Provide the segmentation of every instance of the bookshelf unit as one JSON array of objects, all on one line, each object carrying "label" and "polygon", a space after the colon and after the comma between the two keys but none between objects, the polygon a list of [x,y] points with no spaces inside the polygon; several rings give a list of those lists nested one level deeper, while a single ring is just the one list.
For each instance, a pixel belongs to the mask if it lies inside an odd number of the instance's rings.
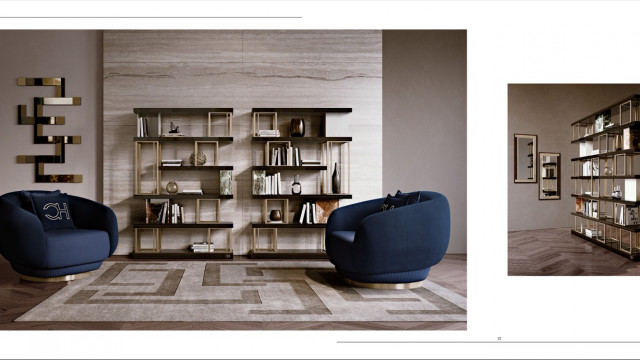
[{"label": "bookshelf unit", "polygon": [[[234,166],[218,164],[220,148],[233,142],[232,132],[233,108],[133,108],[138,118],[137,135],[134,139],[135,149],[135,160],[134,199],[146,201],[146,217],[139,214],[133,214],[134,250],[131,256],[135,258],[167,258],[226,259],[233,259],[233,243],[231,234],[233,222],[220,222],[220,200],[233,199],[231,177]],[[207,252],[194,252],[188,248],[184,249],[164,248],[162,238],[163,232],[172,230],[198,232],[206,231],[206,242]],[[158,202],[179,203],[185,208],[173,223],[161,222],[149,222],[150,204]],[[201,218],[201,205],[212,201],[215,205],[215,218],[207,220]],[[225,232],[225,240],[217,244],[212,243],[212,235],[220,231]],[[176,182],[178,186],[178,193],[170,193],[166,190],[168,181]],[[180,133],[168,133],[174,121]],[[181,193],[186,190],[201,190],[203,193]],[[219,174],[219,183],[210,179]]]},{"label": "bookshelf unit", "polygon": [[576,207],[572,214],[574,218],[574,226],[570,233],[635,261],[640,260],[640,222],[637,209],[640,205],[640,131],[640,95],[635,94],[619,101],[581,119],[572,123],[572,144],[579,145],[579,156],[572,158],[572,179],[574,187],[572,196],[576,201]]},{"label": "bookshelf unit", "polygon": [[[254,258],[327,258],[324,242],[325,222],[299,223],[300,211],[303,204],[310,203],[316,210],[318,202],[338,206],[340,199],[351,199],[350,188],[350,143],[353,138],[344,136],[346,130],[331,128],[332,124],[337,123],[344,124],[342,116],[351,112],[352,108],[253,108],[252,113],[252,154],[263,154],[252,156],[252,198],[262,200],[261,222],[251,222],[252,233],[251,246],[248,256]],[[291,230],[318,229],[320,240],[316,249],[286,249],[278,245],[278,233]],[[304,118],[305,136],[290,136],[289,125],[292,118]],[[291,186],[293,182],[292,177],[303,173],[302,194],[292,194]],[[264,188],[265,178],[277,174],[281,191]],[[284,213],[282,222],[269,222],[269,212],[275,208],[270,204],[279,204],[278,209]],[[339,193],[333,193],[331,184],[334,167],[340,172],[341,188]],[[258,130],[277,130],[282,136],[258,136]],[[274,148],[280,149],[280,162],[273,161],[274,157],[272,152]],[[310,157],[315,161],[308,164],[296,163],[296,157],[300,160]],[[261,245],[261,233],[267,233],[267,246]]]}]

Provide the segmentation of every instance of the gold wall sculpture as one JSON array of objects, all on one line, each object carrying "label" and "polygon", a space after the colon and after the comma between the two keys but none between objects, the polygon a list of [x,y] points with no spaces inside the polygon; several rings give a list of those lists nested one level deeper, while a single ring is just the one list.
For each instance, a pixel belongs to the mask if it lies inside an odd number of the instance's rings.
[{"label": "gold wall sculpture", "polygon": [[55,86],[55,97],[33,97],[34,102],[33,105],[34,116],[27,116],[27,109],[26,105],[18,105],[18,124],[25,125],[33,125],[34,144],[53,144],[55,149],[54,155],[17,155],[17,163],[31,163],[35,165],[35,182],[55,182],[78,183],[82,182],[82,175],[70,174],[44,174],[44,164],[49,163],[65,163],[65,144],[81,144],[81,136],[48,136],[43,134],[43,125],[65,125],[65,116],[44,116],[43,109],[46,106],[62,106],[69,105],[74,106],[81,105],[81,97],[65,97],[65,78],[18,78],[17,83],[18,86]]}]

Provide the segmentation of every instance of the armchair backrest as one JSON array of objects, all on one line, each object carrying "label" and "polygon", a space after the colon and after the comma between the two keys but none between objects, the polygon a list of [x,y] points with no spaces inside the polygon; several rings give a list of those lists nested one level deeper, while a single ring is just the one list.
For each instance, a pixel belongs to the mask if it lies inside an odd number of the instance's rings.
[{"label": "armchair backrest", "polygon": [[[13,191],[15,192],[10,192],[0,196],[0,198],[11,204],[15,206],[20,207],[32,213],[32,208],[28,206],[24,200],[22,195],[23,191]],[[30,190],[25,192],[40,194],[46,194],[52,191],[36,190]]]}]

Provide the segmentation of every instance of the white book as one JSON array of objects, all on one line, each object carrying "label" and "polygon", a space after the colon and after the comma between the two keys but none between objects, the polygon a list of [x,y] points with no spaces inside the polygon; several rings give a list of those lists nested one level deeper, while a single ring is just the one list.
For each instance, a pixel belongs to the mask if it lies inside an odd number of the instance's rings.
[{"label": "white book", "polygon": [[317,223],[316,209],[315,202],[313,203],[311,203],[312,215],[312,223]]},{"label": "white book", "polygon": [[300,155],[299,148],[296,147],[295,150],[295,166],[301,166],[302,160],[300,159]]},{"label": "white book", "polygon": [[304,203],[302,206],[301,212],[300,213],[300,217],[298,222],[301,224],[304,224],[306,213],[307,203]]},{"label": "white book", "polygon": [[305,205],[306,209],[306,223],[308,224],[312,224],[311,217],[311,203],[307,202]]},{"label": "white book", "polygon": [[265,177],[265,195],[271,195],[271,175],[269,175]]},{"label": "white book", "polygon": [[281,188],[281,178],[280,173],[278,173],[276,174],[277,178],[277,194],[280,195],[282,193]]}]

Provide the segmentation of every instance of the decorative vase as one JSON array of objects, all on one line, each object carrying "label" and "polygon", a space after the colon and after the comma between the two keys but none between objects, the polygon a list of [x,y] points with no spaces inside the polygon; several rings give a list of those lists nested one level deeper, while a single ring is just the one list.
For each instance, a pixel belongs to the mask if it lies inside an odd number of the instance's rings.
[{"label": "decorative vase", "polygon": [[332,177],[332,191],[334,194],[338,194],[341,192],[340,175],[339,169],[337,167],[337,161],[334,165],[334,169]]},{"label": "decorative vase", "polygon": [[294,183],[293,181],[291,192],[292,190],[292,194],[296,195],[300,195],[301,193],[301,185],[299,181],[299,176],[300,175],[296,174],[294,176]]},{"label": "decorative vase", "polygon": [[292,137],[303,137],[305,133],[305,128],[304,119],[302,118],[293,118],[291,121],[290,129],[290,133]]},{"label": "decorative vase", "polygon": [[[204,165],[207,161],[206,155],[203,153],[202,152],[198,152],[197,159],[197,165],[199,166]],[[196,157],[194,153],[192,153],[189,159],[190,163],[192,166],[196,165]]]},{"label": "decorative vase", "polygon": [[282,219],[282,214],[280,210],[272,210],[270,213],[269,217],[271,221],[281,221]]},{"label": "decorative vase", "polygon": [[178,186],[176,182],[172,181],[171,181],[167,183],[166,187],[166,191],[170,194],[176,194],[178,191]]}]

